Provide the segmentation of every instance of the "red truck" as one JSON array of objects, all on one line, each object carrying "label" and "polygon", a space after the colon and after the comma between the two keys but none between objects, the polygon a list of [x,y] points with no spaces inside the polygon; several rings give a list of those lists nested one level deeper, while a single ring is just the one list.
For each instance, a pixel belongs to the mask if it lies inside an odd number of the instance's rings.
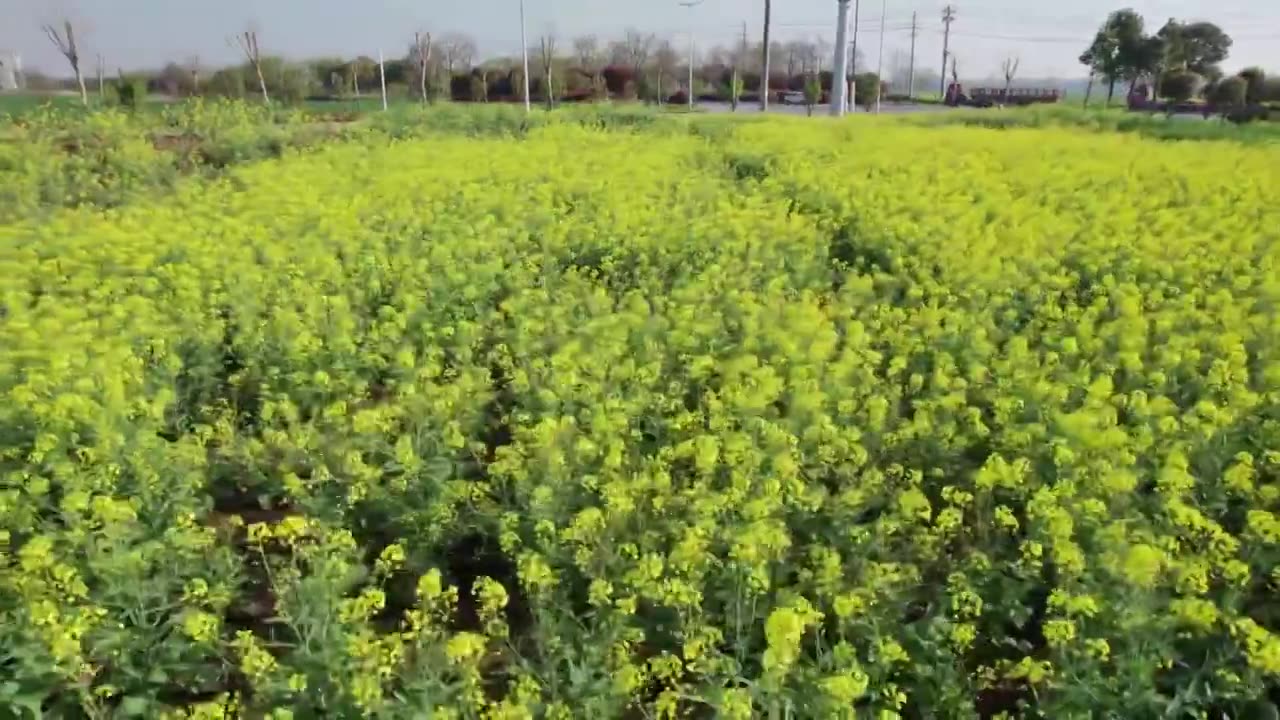
[{"label": "red truck", "polygon": [[1006,94],[1005,88],[976,88],[967,94],[960,83],[951,83],[946,92],[945,103],[956,108],[962,106],[983,108],[997,106],[1019,106],[1056,103],[1062,99],[1063,93],[1057,89],[1035,88],[1010,88]]}]

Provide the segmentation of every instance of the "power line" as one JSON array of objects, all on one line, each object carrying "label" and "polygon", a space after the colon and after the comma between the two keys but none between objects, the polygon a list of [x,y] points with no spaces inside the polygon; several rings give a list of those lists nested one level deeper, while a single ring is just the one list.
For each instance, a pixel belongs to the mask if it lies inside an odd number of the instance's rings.
[{"label": "power line", "polygon": [[[1042,43],[1088,43],[1088,38],[1070,37],[1024,36],[993,34],[964,31],[953,31],[950,33],[958,36],[982,39]],[[939,33],[946,35],[945,31],[933,31]]]}]

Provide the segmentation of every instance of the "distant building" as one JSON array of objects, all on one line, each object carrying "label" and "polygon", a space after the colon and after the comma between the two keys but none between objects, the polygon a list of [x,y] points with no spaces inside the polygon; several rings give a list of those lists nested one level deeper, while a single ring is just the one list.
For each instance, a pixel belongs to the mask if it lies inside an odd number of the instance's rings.
[{"label": "distant building", "polygon": [[8,91],[20,89],[19,83],[21,79],[21,62],[20,58],[17,54],[0,51],[0,91]]}]

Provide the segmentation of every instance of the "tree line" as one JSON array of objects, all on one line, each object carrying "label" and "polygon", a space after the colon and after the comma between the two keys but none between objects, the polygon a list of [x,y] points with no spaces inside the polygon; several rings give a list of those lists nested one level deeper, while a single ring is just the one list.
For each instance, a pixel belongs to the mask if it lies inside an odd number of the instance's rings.
[{"label": "tree line", "polygon": [[1261,68],[1247,68],[1229,77],[1222,68],[1232,46],[1232,38],[1215,23],[1205,21],[1189,22],[1170,19],[1153,33],[1148,33],[1143,15],[1127,8],[1111,13],[1078,60],[1090,70],[1090,82],[1085,101],[1087,106],[1095,82],[1104,82],[1109,105],[1119,84],[1128,83],[1127,94],[1130,99],[1165,101],[1168,107],[1199,98],[1225,110],[1270,102],[1280,102],[1280,78],[1268,79]]},{"label": "tree line", "polygon": [[[107,85],[102,57],[97,56],[97,90],[131,98],[147,92],[178,96],[215,96],[296,102],[310,98],[339,99],[378,94],[384,78],[393,95],[431,102],[438,100],[479,101],[524,100],[523,59],[516,57],[481,57],[475,40],[464,33],[417,31],[404,49],[382,63],[366,54],[355,58],[329,57],[292,61],[270,51],[270,40],[250,29],[229,39],[243,52],[242,63],[212,68],[192,57],[151,72],[118,73]],[[807,102],[818,102],[831,90],[834,46],[823,38],[779,42],[769,38],[768,2],[763,39],[710,48],[695,60],[690,89],[688,49],[655,34],[631,29],[609,40],[591,34],[562,40],[550,33],[531,39],[529,95],[546,104],[609,97],[657,102],[684,101],[691,90],[698,97],[738,102],[787,91],[803,94]],[[1184,22],[1172,19],[1150,34],[1143,17],[1131,8],[1111,12],[1079,59],[1089,70],[1088,104],[1096,83],[1104,83],[1108,104],[1124,82],[1130,98],[1136,94],[1174,104],[1201,97],[1220,106],[1239,106],[1280,100],[1280,79],[1268,79],[1262,69],[1250,68],[1228,78],[1221,69],[1233,41],[1213,22]],[[28,87],[75,87],[88,102],[84,68],[89,62],[78,44],[72,21],[43,29],[73,70],[74,81],[57,81],[29,74]],[[878,75],[863,72],[846,79],[859,103],[884,90]],[[1003,72],[1008,86],[1017,67],[1006,63]],[[923,69],[915,75],[926,84],[937,75]],[[768,93],[760,93],[766,73]],[[860,57],[854,57],[855,68],[863,67]],[[952,75],[957,75],[952,52]]]},{"label": "tree line", "polygon": [[[77,89],[86,103],[93,90],[136,97],[145,92],[181,97],[212,96],[292,103],[308,99],[346,99],[380,94],[384,80],[392,95],[427,102],[440,100],[479,101],[523,100],[523,63],[520,57],[482,57],[473,38],[463,33],[416,32],[403,51],[381,61],[368,55],[291,60],[271,52],[269,38],[249,29],[229,39],[242,52],[242,62],[213,68],[194,57],[169,63],[155,71],[108,73],[99,55],[94,83],[92,59],[85,56],[70,21],[44,30],[70,65],[75,79],[65,80],[28,73],[24,84],[30,89]],[[769,41],[767,55],[763,40],[709,48],[694,60],[692,89],[689,85],[689,50],[656,34],[630,29],[612,40],[589,34],[562,41],[551,33],[531,39],[529,91],[533,99],[550,104],[575,100],[614,98],[664,102],[683,101],[690,90],[698,97],[722,99],[733,103],[760,98],[764,68],[768,67],[768,89],[774,94],[787,91],[822,95],[831,90],[832,45],[824,40]],[[880,80],[874,73],[861,73],[858,87],[875,87]]]}]

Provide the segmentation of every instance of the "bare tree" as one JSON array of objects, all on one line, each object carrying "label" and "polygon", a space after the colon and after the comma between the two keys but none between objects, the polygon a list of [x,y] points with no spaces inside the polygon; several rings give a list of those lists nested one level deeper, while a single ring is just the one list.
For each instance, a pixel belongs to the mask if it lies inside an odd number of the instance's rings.
[{"label": "bare tree", "polygon": [[668,40],[662,40],[658,44],[654,54],[654,62],[657,74],[657,96],[659,104],[664,104],[668,94],[664,91],[664,78],[676,76],[680,62],[680,58],[672,43]]},{"label": "bare tree", "polygon": [[802,42],[792,41],[790,42],[782,43],[780,47],[775,48],[775,54],[783,58],[785,63],[786,73],[789,78],[795,76],[800,69],[802,53]]},{"label": "bare tree", "polygon": [[820,56],[818,48],[815,43],[806,41],[797,41],[793,43],[794,61],[798,63],[798,69],[801,74],[807,75],[819,72]]},{"label": "bare tree", "polygon": [[594,34],[576,37],[572,42],[574,58],[579,65],[579,69],[590,73],[594,75],[601,61],[601,54],[599,40]]},{"label": "bare tree", "polygon": [[201,65],[199,57],[193,55],[186,60],[185,67],[189,73],[191,78],[193,93],[197,95],[200,93]]},{"label": "bare tree", "polygon": [[540,37],[538,51],[543,77],[545,100],[549,109],[554,107],[556,97],[553,76],[557,42],[554,34],[549,33]]},{"label": "bare tree", "polygon": [[650,33],[643,33],[634,29],[628,29],[618,49],[622,53],[622,58],[633,71],[635,82],[639,83],[643,76],[645,66],[647,65],[657,37]]},{"label": "bare tree", "polygon": [[411,55],[418,73],[420,96],[423,103],[428,102],[428,77],[433,48],[431,32],[415,32],[413,44],[411,48]]},{"label": "bare tree", "polygon": [[469,70],[474,61],[478,51],[475,41],[469,36],[461,33],[449,33],[440,38],[436,43],[440,57],[444,67],[450,78],[460,70]]},{"label": "bare tree", "polygon": [[604,56],[598,38],[593,35],[586,35],[575,38],[573,42],[573,51],[575,59],[579,66],[579,71],[588,74],[595,94],[600,95],[607,94],[607,89],[603,87],[604,83],[601,75]]},{"label": "bare tree", "polygon": [[770,49],[771,15],[772,4],[770,0],[764,0],[763,38],[761,51],[762,65],[760,85],[760,106],[762,111],[767,111],[769,100]]},{"label": "bare tree", "polygon": [[824,63],[826,59],[833,57],[833,44],[822,37],[817,37],[814,42],[814,47],[816,54],[816,67],[819,74],[824,70]]},{"label": "bare tree", "polygon": [[1004,60],[1002,64],[1002,73],[1005,79],[1005,84],[1002,99],[1002,104],[1008,103],[1012,82],[1019,68],[1020,62],[1020,58],[1016,57],[1012,57]]},{"label": "bare tree", "polygon": [[262,61],[257,34],[255,30],[247,30],[235,37],[235,41],[256,73],[264,104],[269,104],[270,100],[266,83],[262,68]]},{"label": "bare tree", "polygon": [[49,39],[70,64],[76,80],[82,102],[86,107],[88,103],[88,98],[86,86],[80,65],[80,56],[72,21],[64,18],[62,31],[53,25],[47,24],[43,26],[43,30]]}]

